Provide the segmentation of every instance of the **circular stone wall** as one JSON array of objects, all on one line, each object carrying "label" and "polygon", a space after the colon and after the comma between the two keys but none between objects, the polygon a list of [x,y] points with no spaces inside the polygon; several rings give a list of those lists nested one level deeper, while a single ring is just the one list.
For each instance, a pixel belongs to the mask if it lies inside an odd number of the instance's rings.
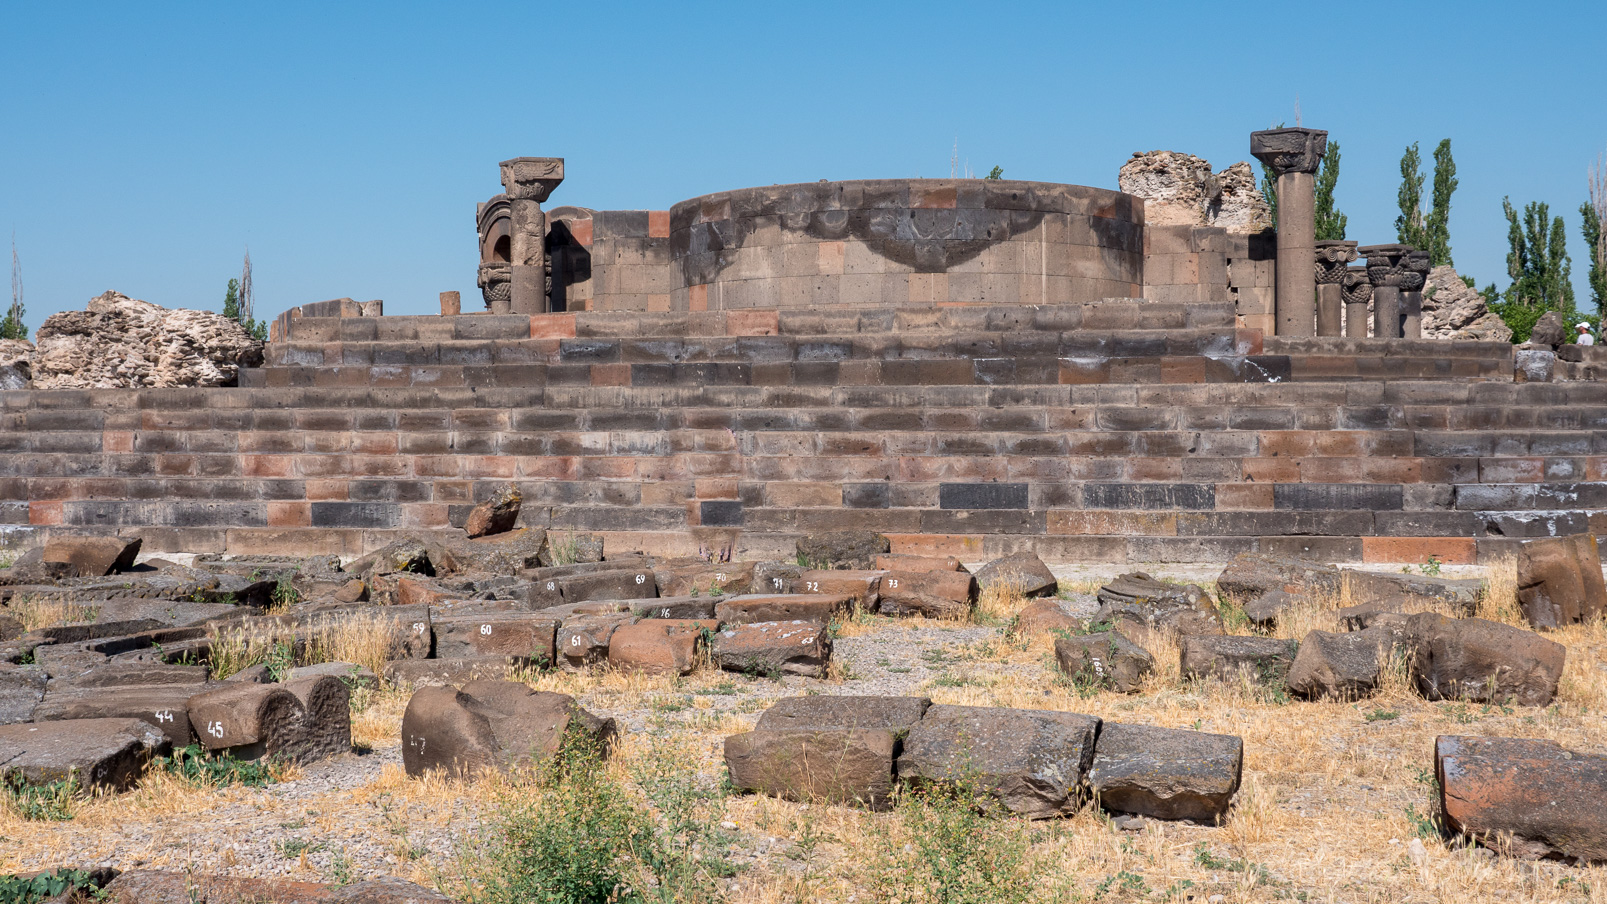
[{"label": "circular stone wall", "polygon": [[831,305],[927,305],[951,301],[1011,304],[1076,303],[1112,297],[1140,297],[1143,283],[1143,201],[1131,195],[1088,187],[1036,182],[967,179],[963,180],[877,180],[808,183],[736,190],[699,197],[675,205],[670,211],[670,248],[680,281],[671,306],[680,310],[800,307]]}]

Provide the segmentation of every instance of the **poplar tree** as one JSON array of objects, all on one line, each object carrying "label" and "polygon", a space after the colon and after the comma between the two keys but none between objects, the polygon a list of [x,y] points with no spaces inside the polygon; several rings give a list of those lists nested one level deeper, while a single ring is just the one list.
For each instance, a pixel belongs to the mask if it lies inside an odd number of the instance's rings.
[{"label": "poplar tree", "polygon": [[23,319],[25,312],[23,301],[23,290],[20,273],[20,266],[13,235],[12,246],[12,268],[11,277],[12,299],[4,318],[0,318],[0,340],[10,339],[27,340],[28,331]]},{"label": "poplar tree", "polygon": [[1332,141],[1328,144],[1316,178],[1315,193],[1315,238],[1320,241],[1327,240],[1343,240],[1346,236],[1347,217],[1335,208],[1334,192],[1339,176],[1341,156],[1339,142]]},{"label": "poplar tree", "polygon": [[1509,225],[1508,275],[1514,281],[1504,294],[1506,303],[1536,310],[1555,310],[1566,313],[1574,311],[1574,298],[1570,278],[1571,265],[1566,249],[1566,233],[1562,216],[1551,218],[1548,205],[1542,202],[1531,202],[1525,205],[1521,219],[1508,198],[1503,199],[1503,210]]},{"label": "poplar tree", "polygon": [[1592,166],[1589,176],[1589,200],[1581,205],[1582,231],[1590,264],[1588,281],[1593,296],[1592,301],[1598,315],[1607,312],[1607,159],[1600,159]]},{"label": "poplar tree", "polygon": [[1425,246],[1418,247],[1429,252],[1432,266],[1453,266],[1448,227],[1450,213],[1451,197],[1458,185],[1454,161],[1452,157],[1450,138],[1441,141],[1434,151],[1435,167],[1431,207],[1425,222]]},{"label": "poplar tree", "polygon": [[1414,142],[1406,150],[1401,160],[1400,167],[1402,182],[1398,192],[1398,206],[1401,214],[1396,218],[1397,241],[1419,250],[1426,250],[1427,244],[1423,217],[1420,210],[1422,191],[1425,179],[1420,168],[1420,156],[1418,144]]}]

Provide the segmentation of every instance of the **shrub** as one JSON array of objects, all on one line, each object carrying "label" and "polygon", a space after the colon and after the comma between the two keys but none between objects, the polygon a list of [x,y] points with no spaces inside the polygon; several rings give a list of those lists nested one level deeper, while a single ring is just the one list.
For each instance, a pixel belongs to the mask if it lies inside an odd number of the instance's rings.
[{"label": "shrub", "polygon": [[58,781],[40,784],[29,783],[20,773],[13,773],[4,777],[0,785],[3,790],[5,806],[22,819],[32,821],[63,821],[72,819],[77,798],[82,790],[75,774]]},{"label": "shrub", "polygon": [[71,890],[95,888],[92,876],[87,871],[74,869],[57,869],[26,878],[15,875],[0,876],[0,904],[34,904],[62,896]]},{"label": "shrub", "polygon": [[1026,821],[1007,816],[993,800],[978,793],[973,781],[965,781],[935,785],[901,795],[895,808],[899,830],[882,833],[870,870],[869,891],[871,900],[891,904],[918,904],[922,902],[948,902],[952,904],[1007,904],[1029,901],[1041,890],[1031,876],[1030,836]]},{"label": "shrub", "polygon": [[196,785],[219,788],[235,785],[253,788],[260,788],[277,781],[280,771],[278,765],[271,762],[246,762],[227,755],[210,755],[198,745],[192,744],[174,752],[171,757],[160,757],[152,760],[151,771],[167,773]]}]

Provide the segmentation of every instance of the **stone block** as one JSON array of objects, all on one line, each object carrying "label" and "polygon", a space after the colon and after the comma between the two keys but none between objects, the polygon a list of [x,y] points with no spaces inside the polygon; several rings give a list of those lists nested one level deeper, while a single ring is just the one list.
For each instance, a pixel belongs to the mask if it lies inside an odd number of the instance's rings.
[{"label": "stone block", "polygon": [[1518,559],[1518,599],[1530,624],[1537,628],[1555,628],[1592,618],[1607,611],[1607,586],[1603,582],[1599,550],[1594,536],[1586,534],[1570,537],[1534,539],[1523,543]]},{"label": "stone block", "polygon": [[1044,563],[1035,555],[1028,551],[1007,556],[989,563],[977,572],[976,580],[981,592],[986,592],[990,586],[997,584],[1008,584],[1019,585],[1022,594],[1029,597],[1052,596],[1058,591],[1058,580]]},{"label": "stone block", "polygon": [[1028,505],[1028,485],[1024,483],[944,483],[939,485],[939,507],[948,510],[1026,509]]},{"label": "stone block", "polygon": [[1405,629],[1413,642],[1413,670],[1418,691],[1429,700],[1445,699],[1544,707],[1554,699],[1564,665],[1567,648],[1532,632],[1478,618],[1453,619],[1427,611],[1409,617]]},{"label": "stone block", "polygon": [[404,766],[408,775],[415,778],[435,769],[452,775],[467,776],[486,769],[504,770],[548,761],[558,752],[572,726],[579,739],[595,745],[604,756],[617,730],[613,718],[600,718],[584,710],[568,695],[536,691],[516,682],[483,680],[466,683],[462,688],[424,688],[413,695],[404,714],[401,732]]},{"label": "stone block", "polygon": [[1292,693],[1311,699],[1356,700],[1369,696],[1378,689],[1385,669],[1389,667],[1396,650],[1409,646],[1399,624],[1377,624],[1367,629],[1345,633],[1333,633],[1319,630],[1309,632],[1301,642],[1293,663],[1289,667],[1286,683]]},{"label": "stone block", "polygon": [[1607,809],[1600,805],[1607,796],[1607,756],[1567,750],[1553,741],[1522,738],[1438,736],[1435,742],[1435,769],[1442,816],[1449,830],[1472,838],[1504,854],[1531,860],[1561,857],[1589,863],[1607,861]]},{"label": "stone block", "polygon": [[171,745],[162,731],[139,719],[105,718],[0,726],[0,750],[5,751],[5,760],[0,766],[0,773],[19,776],[30,784],[48,784],[74,776],[85,786],[121,791],[128,789],[136,782],[152,758],[170,753]]},{"label": "stone block", "polygon": [[941,705],[933,705],[910,732],[896,763],[899,778],[912,783],[951,782],[973,783],[976,791],[991,796],[1009,813],[1029,819],[1071,815],[1081,806],[1083,779],[1093,758],[1095,738],[1100,726],[1099,718],[1064,712]]},{"label": "stone block", "polygon": [[616,628],[610,639],[607,655],[609,665],[617,670],[656,676],[679,676],[688,674],[696,667],[697,653],[702,631],[712,630],[718,623],[664,618],[650,618]]},{"label": "stone block", "polygon": [[555,638],[558,661],[565,669],[582,670],[589,666],[606,662],[612,636],[618,628],[636,622],[636,617],[626,613],[583,615],[570,618],[564,618]]},{"label": "stone block", "polygon": [[[722,598],[716,605],[715,613],[718,620],[728,625],[799,620],[825,624],[850,611],[856,598],[853,593],[806,592],[795,594],[751,594]],[[800,577],[798,581],[806,590],[809,583]]]},{"label": "stone block", "polygon": [[1088,773],[1088,784],[1102,807],[1110,811],[1168,820],[1189,820],[1206,825],[1217,825],[1224,818],[1242,779],[1243,743],[1240,737],[1200,732],[1105,722],[1100,726],[1094,757]]},{"label": "stone block", "polygon": [[889,730],[900,737],[912,728],[931,705],[929,698],[901,696],[822,695],[786,697],[780,699],[762,714],[756,727],[760,730],[805,730],[838,729]]},{"label": "stone block", "polygon": [[1295,657],[1298,645],[1296,641],[1272,638],[1211,635],[1182,637],[1180,670],[1185,677],[1197,679],[1210,676],[1229,683],[1244,682],[1274,687],[1283,685]]},{"label": "stone block", "polygon": [[1141,688],[1144,677],[1153,670],[1154,660],[1150,653],[1115,629],[1096,633],[1063,636],[1056,639],[1054,646],[1056,660],[1060,670],[1080,686],[1111,689],[1119,693],[1133,693]]},{"label": "stone block", "polygon": [[875,809],[887,809],[893,785],[897,741],[893,731],[882,729],[826,729],[778,730],[770,729],[729,736],[724,741],[724,761],[734,787],[806,802],[853,804]]},{"label": "stone block", "polygon": [[447,659],[494,656],[517,662],[546,666],[555,664],[555,648],[559,620],[542,614],[523,612],[487,612],[437,616],[431,622],[434,638],[434,656]]},{"label": "stone block", "polygon": [[714,635],[711,644],[711,654],[716,665],[723,670],[762,675],[791,674],[818,678],[824,675],[830,659],[831,640],[824,624],[820,622],[795,620],[730,624]]},{"label": "stone block", "polygon": [[914,614],[935,618],[961,618],[970,613],[975,604],[978,592],[976,579],[967,572],[948,570],[920,572],[892,571],[881,577],[878,608],[883,615],[907,615]]}]

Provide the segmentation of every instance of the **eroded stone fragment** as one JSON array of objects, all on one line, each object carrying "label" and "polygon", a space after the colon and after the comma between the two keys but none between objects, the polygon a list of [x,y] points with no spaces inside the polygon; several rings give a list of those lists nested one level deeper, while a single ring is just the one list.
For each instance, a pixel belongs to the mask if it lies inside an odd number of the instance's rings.
[{"label": "eroded stone fragment", "polygon": [[1551,741],[1513,738],[1439,736],[1435,744],[1435,764],[1442,814],[1447,826],[1501,852],[1526,859],[1560,856],[1587,862],[1607,861],[1607,782],[1607,756],[1570,751]]},{"label": "eroded stone fragment", "polygon": [[721,670],[761,675],[792,674],[817,678],[824,675],[831,657],[831,640],[825,625],[819,622],[795,620],[728,625],[713,636],[711,651],[714,662]]},{"label": "eroded stone fragment", "polygon": [[1101,721],[1095,717],[1065,712],[943,705],[933,705],[910,732],[897,762],[898,775],[904,781],[974,783],[975,790],[992,795],[1010,813],[1032,819],[1073,814],[1082,804],[1082,779],[1093,759],[1094,740]]},{"label": "eroded stone fragment", "polygon": [[1183,819],[1214,825],[1226,812],[1239,787],[1242,773],[1243,741],[1237,736],[1105,722],[1101,726],[1088,780],[1102,807],[1109,810],[1163,819]]}]

